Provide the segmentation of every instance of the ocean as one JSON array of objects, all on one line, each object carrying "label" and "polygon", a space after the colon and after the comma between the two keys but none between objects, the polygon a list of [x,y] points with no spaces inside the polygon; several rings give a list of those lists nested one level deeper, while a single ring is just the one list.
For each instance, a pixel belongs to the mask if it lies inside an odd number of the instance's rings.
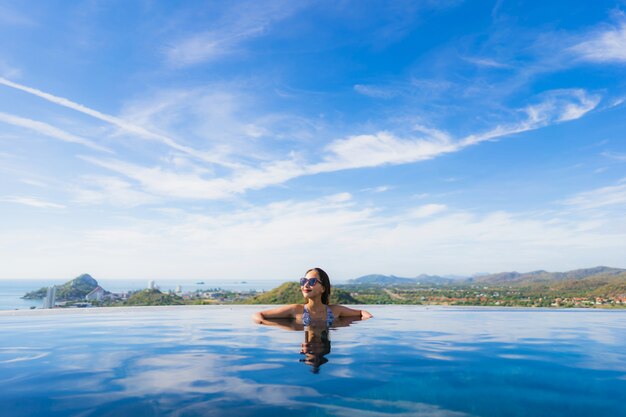
[{"label": "ocean", "polygon": [[[41,308],[43,300],[25,300],[20,298],[28,292],[53,285],[61,285],[69,280],[0,280],[0,310],[30,309],[32,307]],[[206,289],[219,288],[227,290],[240,291],[252,290],[263,291],[269,290],[281,284],[281,280],[257,280],[253,281],[237,280],[203,280],[204,285],[192,280],[172,281],[165,281],[154,280],[162,291],[175,290],[179,284],[183,292],[192,291],[199,289]],[[98,279],[99,285],[109,292],[123,292],[147,288],[149,280],[114,280]]]}]

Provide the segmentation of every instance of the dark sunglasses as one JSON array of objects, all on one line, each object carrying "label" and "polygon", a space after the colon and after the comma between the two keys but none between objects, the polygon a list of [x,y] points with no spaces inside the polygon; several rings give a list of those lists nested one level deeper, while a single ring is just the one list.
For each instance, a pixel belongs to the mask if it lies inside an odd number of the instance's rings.
[{"label": "dark sunglasses", "polygon": [[301,278],[300,281],[300,286],[302,287],[308,284],[311,287],[315,286],[319,281],[319,279],[314,277],[315,278]]}]

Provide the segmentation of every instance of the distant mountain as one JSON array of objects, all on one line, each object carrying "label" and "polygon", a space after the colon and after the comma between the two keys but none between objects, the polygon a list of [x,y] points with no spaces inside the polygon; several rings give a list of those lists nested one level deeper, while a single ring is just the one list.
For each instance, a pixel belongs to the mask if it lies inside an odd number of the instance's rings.
[{"label": "distant mountain", "polygon": [[422,284],[446,285],[455,281],[454,279],[441,277],[441,276],[422,274],[414,278],[399,277],[392,275],[371,274],[347,281],[350,284],[375,285],[394,285],[413,284],[417,285]]},{"label": "distant mountain", "polygon": [[[71,301],[84,300],[85,296],[86,295],[98,286],[98,282],[88,274],[83,274],[69,281],[62,285],[56,286],[56,299],[59,301]],[[43,299],[46,295],[47,287],[44,287],[26,294],[21,298],[28,299]]]},{"label": "distant mountain", "polygon": [[459,280],[454,278],[449,277],[445,277],[434,275],[430,275],[422,274],[413,279],[419,284],[426,284],[447,285],[455,282]]},{"label": "distant mountain", "polygon": [[[278,287],[264,293],[251,298],[246,301],[246,304],[295,304],[304,302],[304,298],[301,291],[299,283],[293,282],[286,282]],[[352,297],[349,292],[335,287],[334,286],[331,290],[330,304],[359,304],[358,300]]]},{"label": "distant mountain", "polygon": [[411,284],[416,282],[413,278],[407,278],[399,277],[392,275],[370,274],[353,279],[348,281],[348,283],[353,284],[371,284],[380,285],[403,284]]},{"label": "distant mountain", "polygon": [[590,294],[626,294],[626,269],[614,268],[603,266],[597,267],[580,269],[563,272],[551,272],[540,270],[522,273],[514,271],[478,275],[468,278],[454,278],[422,274],[414,278],[401,277],[377,274],[367,275],[347,281],[349,285],[387,286],[418,285],[464,286],[475,285],[523,287],[528,287],[536,289],[541,289]]},{"label": "distant mountain", "polygon": [[613,268],[601,266],[597,266],[599,267],[580,269],[564,272],[549,272],[541,270],[524,273],[512,272],[505,272],[480,276],[468,279],[464,282],[497,285],[504,285],[519,286],[543,284],[552,284],[561,281],[570,281],[583,280],[588,278],[602,275],[607,277],[616,276],[626,273],[626,269]]}]

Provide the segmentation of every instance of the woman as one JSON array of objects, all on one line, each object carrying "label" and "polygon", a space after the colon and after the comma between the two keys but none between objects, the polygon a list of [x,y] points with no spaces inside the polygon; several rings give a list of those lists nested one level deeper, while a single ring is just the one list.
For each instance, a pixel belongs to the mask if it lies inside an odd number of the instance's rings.
[{"label": "woman", "polygon": [[306,326],[316,323],[324,323],[327,325],[331,325],[334,319],[351,317],[355,318],[368,319],[372,317],[370,313],[364,310],[358,310],[339,305],[328,305],[331,291],[331,284],[327,273],[320,268],[314,268],[307,271],[305,277],[300,280],[301,289],[306,302],[305,304],[294,304],[280,307],[259,312],[253,315],[253,320],[260,324],[269,319],[291,318],[301,322]]}]

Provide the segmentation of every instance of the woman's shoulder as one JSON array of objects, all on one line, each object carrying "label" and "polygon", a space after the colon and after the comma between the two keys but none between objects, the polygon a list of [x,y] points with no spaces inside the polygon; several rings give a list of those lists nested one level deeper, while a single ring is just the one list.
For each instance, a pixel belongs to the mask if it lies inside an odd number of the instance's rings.
[{"label": "woman's shoulder", "polygon": [[304,305],[302,304],[291,304],[286,307],[294,314],[302,314],[304,311]]},{"label": "woman's shoulder", "polygon": [[336,314],[344,310],[345,308],[345,307],[339,304],[330,304],[328,306],[333,313],[333,314],[337,315]]}]

